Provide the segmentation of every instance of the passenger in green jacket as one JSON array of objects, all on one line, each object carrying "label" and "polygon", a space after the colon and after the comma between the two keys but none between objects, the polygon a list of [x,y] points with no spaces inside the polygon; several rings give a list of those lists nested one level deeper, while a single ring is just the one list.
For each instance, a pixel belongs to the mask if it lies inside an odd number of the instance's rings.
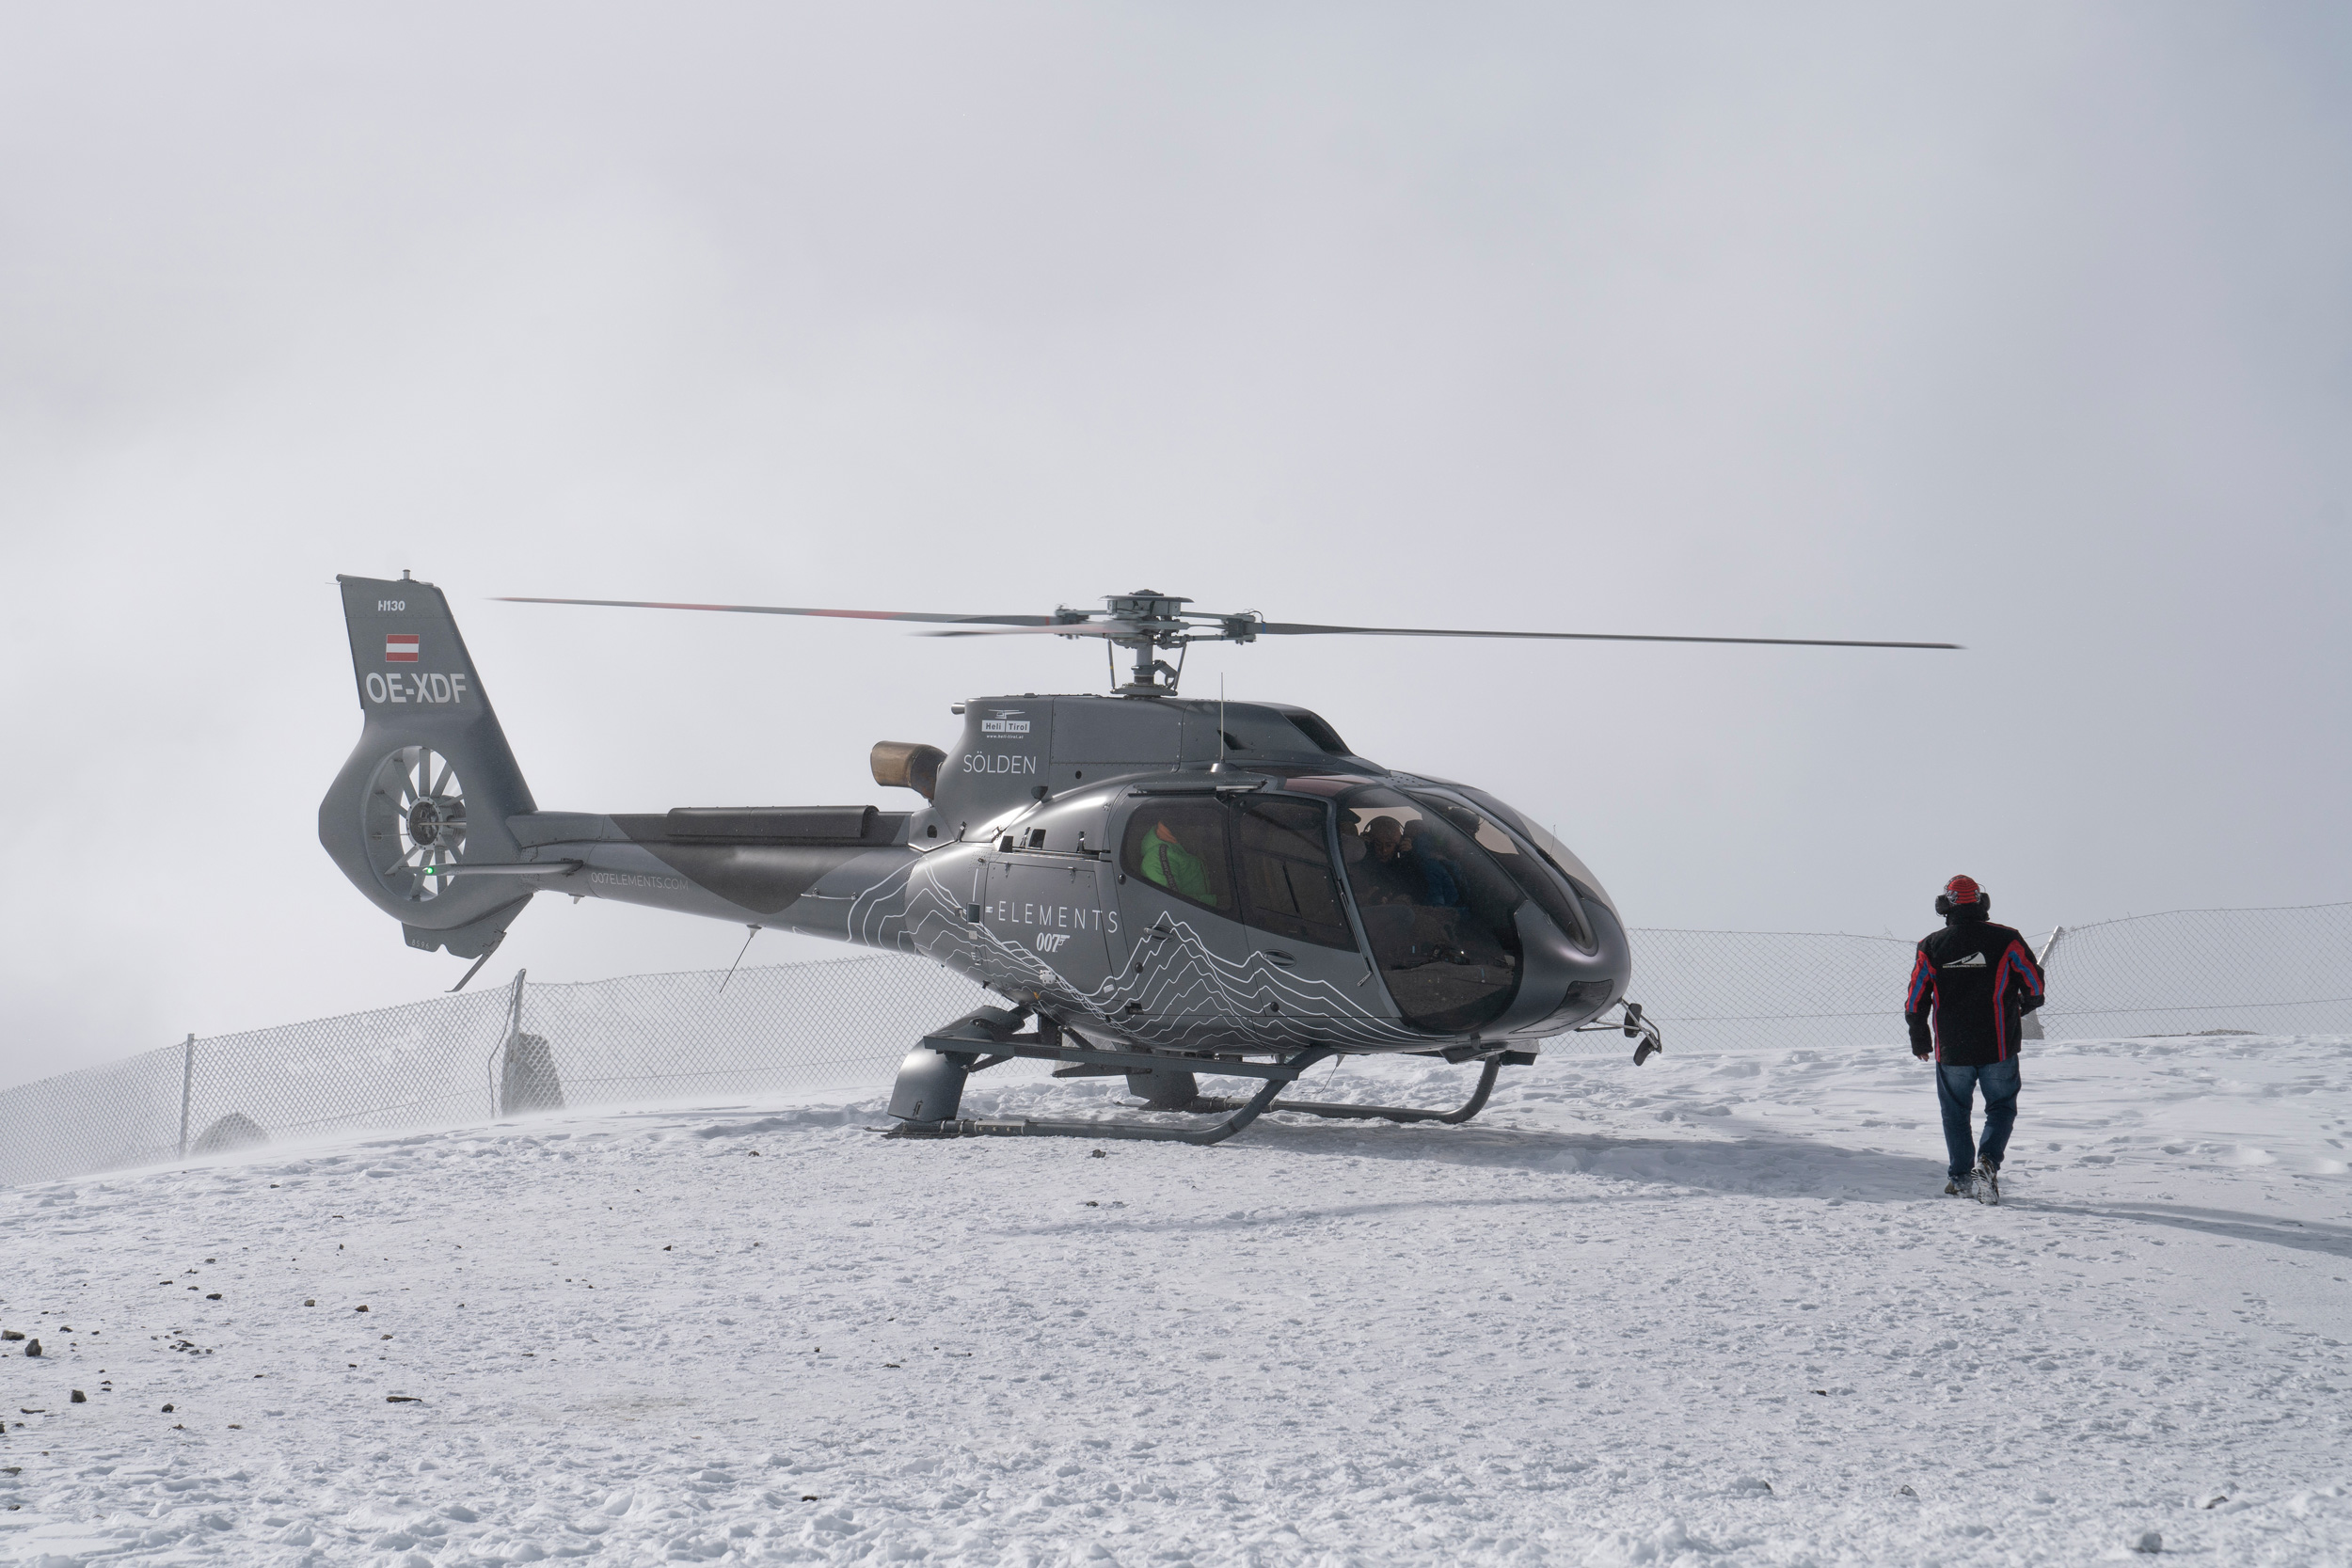
[{"label": "passenger in green jacket", "polygon": [[1150,880],[1179,895],[1215,908],[1217,903],[1201,860],[1184,849],[1165,821],[1156,824],[1140,855],[1143,875]]}]

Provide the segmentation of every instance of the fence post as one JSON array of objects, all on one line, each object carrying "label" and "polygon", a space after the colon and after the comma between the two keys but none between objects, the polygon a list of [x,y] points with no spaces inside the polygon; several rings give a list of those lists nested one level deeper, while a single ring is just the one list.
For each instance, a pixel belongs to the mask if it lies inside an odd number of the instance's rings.
[{"label": "fence post", "polygon": [[501,1059],[520,1029],[527,969],[519,968],[511,985],[512,992],[503,1033],[485,1064],[489,1096],[489,1121],[495,1124],[503,1114],[500,1076]]},{"label": "fence post", "polygon": [[178,1145],[179,1157],[184,1159],[187,1152],[191,1100],[193,1067],[196,1037],[191,1031],[186,1037],[183,1046],[183,1089]]},{"label": "fence post", "polygon": [[[2026,1015],[2021,1024],[2021,1038],[2041,1041],[2046,1037],[2041,1018],[2041,1009]],[[2045,972],[2050,958],[2066,928],[2061,926],[2055,927],[2043,945],[2037,961]]]}]

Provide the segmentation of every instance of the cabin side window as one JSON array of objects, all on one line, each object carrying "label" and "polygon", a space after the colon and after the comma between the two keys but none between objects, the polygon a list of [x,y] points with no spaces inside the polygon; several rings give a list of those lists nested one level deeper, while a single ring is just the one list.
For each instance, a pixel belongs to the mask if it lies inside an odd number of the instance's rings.
[{"label": "cabin side window", "polygon": [[1145,802],[1131,817],[1124,835],[1120,864],[1129,876],[1150,882],[1184,900],[1238,919],[1228,857],[1226,807],[1213,799]]}]

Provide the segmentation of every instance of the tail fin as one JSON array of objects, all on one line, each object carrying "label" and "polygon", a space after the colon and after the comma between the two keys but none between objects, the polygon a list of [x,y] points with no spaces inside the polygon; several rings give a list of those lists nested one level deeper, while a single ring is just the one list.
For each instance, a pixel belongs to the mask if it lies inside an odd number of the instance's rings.
[{"label": "tail fin", "polygon": [[410,946],[478,958],[493,949],[528,899],[503,876],[453,877],[444,868],[470,862],[513,863],[519,851],[506,819],[536,809],[440,590],[426,582],[339,577],[364,725],[358,743],[320,806],[321,844],[350,880],[379,908],[402,920]]}]

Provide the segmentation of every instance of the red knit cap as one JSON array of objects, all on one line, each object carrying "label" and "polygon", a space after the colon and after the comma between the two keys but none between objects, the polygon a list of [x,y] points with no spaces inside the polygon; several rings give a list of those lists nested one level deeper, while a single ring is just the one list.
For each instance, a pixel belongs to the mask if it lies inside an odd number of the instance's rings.
[{"label": "red knit cap", "polygon": [[1944,892],[1955,905],[1968,905],[1978,901],[1982,891],[1979,883],[1965,875],[1952,877],[1945,885]]}]

